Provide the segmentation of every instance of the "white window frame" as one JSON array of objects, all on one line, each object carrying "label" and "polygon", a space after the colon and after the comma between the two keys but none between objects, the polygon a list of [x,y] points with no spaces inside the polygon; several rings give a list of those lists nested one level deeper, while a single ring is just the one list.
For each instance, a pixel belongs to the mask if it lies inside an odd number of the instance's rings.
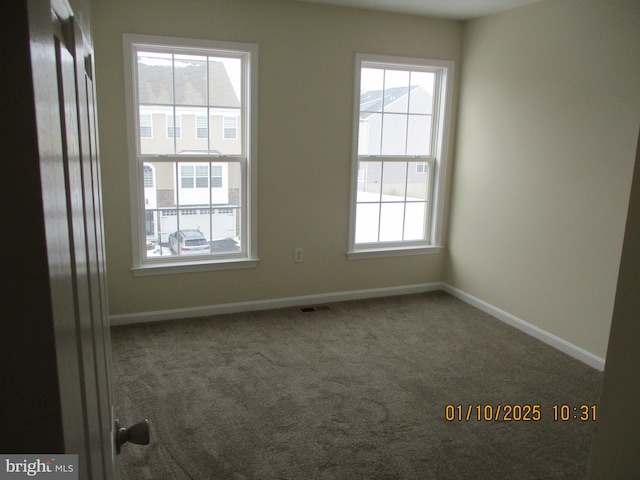
[{"label": "white window frame", "polygon": [[[443,248],[442,243],[446,177],[452,97],[453,92],[455,63],[451,61],[357,53],[355,57],[355,76],[353,133],[352,148],[352,163],[350,201],[349,236],[347,248],[347,258],[354,259],[440,253]],[[360,119],[360,97],[361,69],[368,66],[376,66],[390,69],[419,70],[424,69],[435,72],[439,79],[435,84],[433,114],[432,151],[431,155],[396,155],[392,156],[378,155],[358,155]],[[423,240],[387,242],[356,243],[356,216],[359,170],[359,161],[414,161],[418,159],[425,164],[426,169],[425,173],[430,173],[431,185],[425,216],[426,235]]]},{"label": "white window frame", "polygon": [[[127,119],[132,240],[132,270],[135,276],[157,275],[214,270],[224,270],[257,267],[259,261],[257,227],[257,162],[258,46],[254,44],[131,34],[123,34],[123,43]],[[187,154],[165,155],[140,155],[139,120],[139,109],[135,82],[137,78],[137,48],[143,51],[167,49],[181,53],[226,55],[243,58],[242,99],[243,110],[238,120],[243,132],[243,152],[239,155],[222,155],[216,154],[191,156]],[[146,237],[143,165],[145,161],[188,162],[200,162],[208,160],[218,163],[227,162],[240,163],[242,171],[241,200],[243,211],[241,230],[241,251],[236,254],[215,256],[173,257],[162,257],[146,258]]]}]

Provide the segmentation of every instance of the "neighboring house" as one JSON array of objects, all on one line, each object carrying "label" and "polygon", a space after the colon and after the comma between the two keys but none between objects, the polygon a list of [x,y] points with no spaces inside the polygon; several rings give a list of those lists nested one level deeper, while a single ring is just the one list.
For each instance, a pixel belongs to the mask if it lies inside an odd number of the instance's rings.
[{"label": "neighboring house", "polygon": [[[224,63],[220,61],[204,61],[186,56],[174,65],[160,55],[150,56],[138,61],[139,91],[139,129],[141,154],[162,156],[170,152],[185,156],[185,161],[180,163],[154,161],[152,156],[144,166],[144,190],[147,240],[166,244],[169,235],[178,228],[177,218],[180,214],[180,229],[199,229],[210,240],[238,237],[239,227],[240,166],[234,163],[224,162],[189,162],[189,158],[207,153],[229,155],[242,154],[241,105]],[[175,103],[171,91],[176,91]],[[209,102],[202,92],[208,92]]]},{"label": "neighboring house", "polygon": [[[425,145],[431,145],[433,102],[432,95],[421,86],[415,85],[407,87],[386,88],[385,90],[363,91],[360,98],[360,115],[358,149],[359,155],[424,155],[428,153],[425,149]],[[405,184],[408,189],[406,193],[408,197],[414,196],[424,198],[425,175],[429,173],[427,163],[416,163],[407,167],[403,164],[385,171],[383,195],[404,196]],[[382,173],[380,163],[369,163],[361,161],[358,173],[358,191],[379,193]],[[419,190],[412,192],[412,188]]]}]

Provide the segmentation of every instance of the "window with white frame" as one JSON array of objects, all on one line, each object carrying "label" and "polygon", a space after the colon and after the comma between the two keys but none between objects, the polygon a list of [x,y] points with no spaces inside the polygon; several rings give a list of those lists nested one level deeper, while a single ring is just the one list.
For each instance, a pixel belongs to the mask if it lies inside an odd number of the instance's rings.
[{"label": "window with white frame", "polygon": [[223,133],[224,139],[231,140],[235,140],[237,137],[237,117],[233,116],[228,116],[223,118]]},{"label": "window with white frame", "polygon": [[428,171],[428,164],[425,162],[420,162],[416,163],[416,172],[419,173],[427,173]]},{"label": "window with white frame", "polygon": [[453,81],[453,62],[446,61],[356,54],[356,95],[354,109],[354,135],[351,216],[348,258],[417,253],[431,253],[439,251],[441,244],[442,209],[444,198],[444,176],[446,169],[446,147],[450,97]]},{"label": "window with white frame", "polygon": [[171,139],[176,138],[181,138],[181,115],[166,115],[167,133],[167,138]]},{"label": "window with white frame", "polygon": [[[207,164],[185,164],[181,163],[180,168],[180,188],[184,189],[197,188],[223,188],[223,173],[224,165],[219,165],[211,164],[211,167]],[[209,171],[211,171],[211,176],[209,176]],[[209,178],[211,182],[209,185]]]},{"label": "window with white frame", "polygon": [[[258,50],[257,45],[125,34],[124,38],[125,68],[128,77],[127,92],[130,161],[134,273],[140,275],[209,269],[253,267],[257,265],[256,203],[257,75]],[[166,138],[153,138],[150,131],[154,114],[166,117]],[[198,247],[190,248],[189,241]]]},{"label": "window with white frame", "polygon": [[144,165],[144,170],[143,177],[144,188],[153,188],[154,186],[154,174],[153,169],[152,167],[148,165]]},{"label": "window with white frame", "polygon": [[206,116],[196,116],[196,137],[199,139],[208,139],[208,120]]},{"label": "window with white frame", "polygon": [[153,135],[152,130],[152,114],[144,114],[140,113],[140,138],[152,138]]},{"label": "window with white frame", "polygon": [[223,165],[211,165],[211,188],[223,188]]}]

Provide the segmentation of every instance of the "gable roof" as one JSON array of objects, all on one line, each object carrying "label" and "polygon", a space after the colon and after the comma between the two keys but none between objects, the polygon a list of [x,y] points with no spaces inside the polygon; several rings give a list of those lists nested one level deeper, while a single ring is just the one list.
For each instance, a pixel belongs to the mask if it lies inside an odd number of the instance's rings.
[{"label": "gable roof", "polygon": [[383,90],[374,90],[361,92],[360,101],[360,118],[364,120],[375,113],[379,113],[395,102],[398,101],[411,92],[421,89],[423,93],[430,97],[432,96],[419,85],[412,86],[387,88]]},{"label": "gable roof", "polygon": [[173,104],[172,91],[172,85],[175,79],[175,105],[181,105],[226,107],[237,108],[241,106],[223,62],[209,60],[208,64],[209,94],[209,103],[206,98],[207,70],[203,62],[188,63],[181,60],[181,66],[174,68],[169,65],[148,64],[143,62],[138,62],[138,92],[140,104],[169,105]]},{"label": "gable roof", "polygon": [[403,96],[408,94],[411,89],[415,88],[415,86],[411,87],[402,87],[388,88],[384,90],[378,90],[361,92],[360,103],[360,110],[362,111],[379,112],[383,110],[383,107],[387,106],[394,101]]}]

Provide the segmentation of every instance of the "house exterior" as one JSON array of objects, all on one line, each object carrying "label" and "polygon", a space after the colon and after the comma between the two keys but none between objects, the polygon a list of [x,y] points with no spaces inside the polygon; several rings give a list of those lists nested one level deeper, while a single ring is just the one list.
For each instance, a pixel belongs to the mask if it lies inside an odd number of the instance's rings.
[{"label": "house exterior", "polygon": [[[358,152],[359,156],[412,155],[429,155],[431,150],[433,101],[432,94],[419,85],[413,85],[408,87],[387,88],[383,90],[362,91],[360,98],[360,114],[358,144]],[[386,169],[382,183],[382,168],[380,162],[368,162],[360,160],[358,178],[358,191],[379,194],[382,186],[382,195],[405,196],[424,199],[426,194],[425,187],[429,170],[428,165],[422,162],[406,165],[399,165]]]},{"label": "house exterior", "polygon": [[[138,59],[139,97],[139,142],[141,154],[150,156],[149,161],[144,163],[144,191],[146,235],[149,248],[167,244],[169,235],[179,229],[199,229],[209,241],[238,238],[240,225],[241,166],[233,161],[201,162],[193,158],[202,155],[238,155],[242,153],[242,128],[241,105],[228,71],[240,67],[225,59],[214,60],[209,57],[186,56],[171,60],[160,54],[140,54]],[[166,154],[185,156],[185,162],[161,161],[161,157]],[[170,253],[163,249],[157,249],[158,254]]]}]

